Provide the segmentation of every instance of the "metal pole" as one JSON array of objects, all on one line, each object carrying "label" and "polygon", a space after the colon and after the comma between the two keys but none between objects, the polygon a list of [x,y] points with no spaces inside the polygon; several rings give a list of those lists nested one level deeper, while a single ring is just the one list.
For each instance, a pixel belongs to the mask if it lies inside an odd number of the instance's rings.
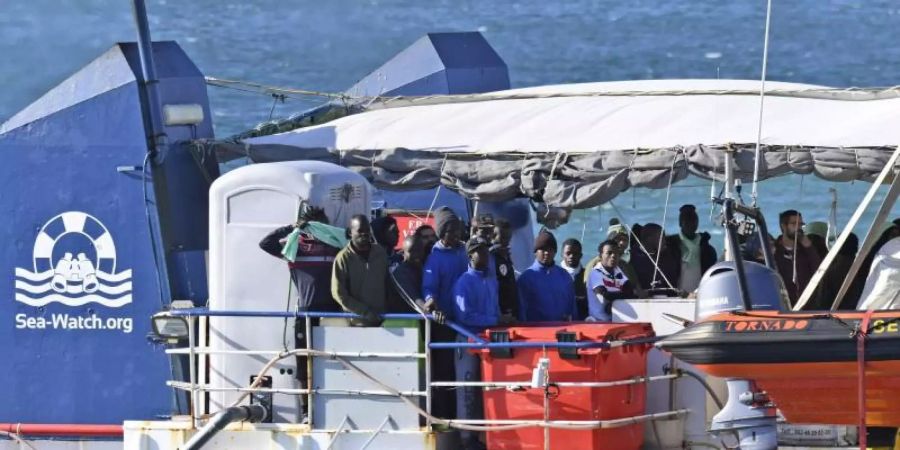
[{"label": "metal pole", "polygon": [[[315,357],[308,353],[306,360],[307,386],[304,387],[310,391],[307,397],[307,422],[311,428],[313,423],[314,397],[312,386],[313,386],[313,359]],[[311,317],[307,316],[305,317],[306,349],[308,352],[312,350]]]},{"label": "metal pole", "polygon": [[152,50],[152,43],[146,9],[144,0],[133,0],[133,11],[138,34],[138,49],[141,63],[142,79],[141,86],[145,94],[147,102],[147,117],[150,127],[149,141],[152,157],[157,158],[165,149],[165,136],[160,109],[161,104],[158,89],[158,82]]},{"label": "metal pole", "polygon": [[[746,311],[750,311],[753,309],[743,265],[743,258],[736,256],[733,260],[738,281],[740,296],[743,304]],[[734,199],[725,199],[724,203],[725,221],[726,241],[733,249],[739,249],[738,245],[735,227],[733,222],[734,216]]]},{"label": "metal pole", "polygon": [[[725,163],[725,173],[724,196],[726,200],[734,198],[734,178],[733,157],[730,145],[724,153]],[[724,242],[725,256],[724,260],[729,261],[733,261],[740,258],[735,256],[738,249],[733,246],[731,241],[728,237],[727,224],[726,225],[726,238]]]},{"label": "metal pole", "polygon": [[431,320],[424,320],[425,346],[425,376],[426,408],[427,415],[426,420],[426,427],[430,430],[432,423],[431,416],[432,418],[432,378],[431,367],[432,351],[430,347],[431,335]]},{"label": "metal pole", "polygon": [[[900,146],[898,146],[864,197],[839,236],[813,275],[794,307],[794,312],[802,309],[811,298],[817,285],[824,276],[826,272],[851,233],[869,205],[877,194],[878,189],[887,179],[888,175],[893,173],[894,168],[900,158]],[[853,274],[846,277],[836,300],[831,309],[835,309],[843,296],[849,288],[856,271],[854,269]],[[865,256],[861,251],[858,255]]]},{"label": "metal pole", "polygon": [[188,325],[189,363],[190,390],[191,402],[190,413],[192,427],[199,428],[200,426],[199,392],[196,377],[196,364],[195,341],[194,323],[193,316],[187,317]]}]

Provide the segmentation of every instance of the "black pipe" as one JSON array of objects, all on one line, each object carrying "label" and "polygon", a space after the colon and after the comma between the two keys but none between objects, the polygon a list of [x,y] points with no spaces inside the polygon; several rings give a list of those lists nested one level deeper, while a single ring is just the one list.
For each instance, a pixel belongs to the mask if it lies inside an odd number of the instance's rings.
[{"label": "black pipe", "polygon": [[152,43],[146,9],[144,0],[133,0],[133,10],[135,22],[138,33],[138,48],[141,65],[142,83],[140,83],[146,99],[146,114],[149,127],[149,137],[150,151],[153,158],[162,157],[165,149],[165,131],[163,127],[161,111],[161,103],[158,88],[159,82],[157,78],[155,64],[152,51]]},{"label": "black pipe", "polygon": [[182,447],[182,450],[197,450],[201,448],[220,431],[233,422],[244,421],[253,422],[253,423],[262,421],[268,414],[266,408],[260,405],[247,405],[227,408],[219,412]]},{"label": "black pipe", "polygon": [[733,199],[725,199],[723,202],[724,206],[725,220],[725,231],[732,254],[738,281],[741,299],[746,311],[753,310],[746,279],[743,262],[743,257],[741,254],[734,222],[734,207],[735,203]]}]

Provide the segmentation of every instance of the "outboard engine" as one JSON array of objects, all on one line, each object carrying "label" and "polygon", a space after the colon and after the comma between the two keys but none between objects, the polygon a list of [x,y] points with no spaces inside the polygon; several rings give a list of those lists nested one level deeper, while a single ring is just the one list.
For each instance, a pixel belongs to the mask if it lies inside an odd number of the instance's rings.
[{"label": "outboard engine", "polygon": [[[743,450],[767,450],[777,448],[777,418],[775,408],[765,393],[759,390],[753,381],[741,379],[727,379],[728,400],[724,408],[713,418],[710,431],[726,438],[725,434],[735,433],[738,442],[737,446]],[[696,318],[699,320],[721,312],[745,310],[741,297],[738,276],[734,261],[719,262],[709,269],[701,280],[697,291]],[[766,310],[787,310],[787,294],[781,279],[774,270],[759,263],[744,261],[743,266],[747,286],[752,286],[750,301],[753,309]]]}]

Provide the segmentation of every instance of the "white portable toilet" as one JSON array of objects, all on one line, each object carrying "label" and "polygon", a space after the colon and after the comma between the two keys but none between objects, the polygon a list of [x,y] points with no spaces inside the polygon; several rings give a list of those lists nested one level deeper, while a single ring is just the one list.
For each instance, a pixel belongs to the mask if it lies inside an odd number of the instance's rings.
[{"label": "white portable toilet", "polygon": [[[368,214],[372,189],[365,178],[350,170],[333,164],[313,161],[294,161],[250,165],[236,169],[218,178],[210,187],[209,308],[215,310],[296,311],[296,295],[289,296],[290,277],[286,262],[273,257],[259,248],[259,241],[274,229],[295,222],[301,206],[307,204],[324,209],[332,225],[346,227],[354,214]],[[294,346],[294,320],[277,318],[211,317],[209,324],[209,347],[215,351],[278,351]],[[209,383],[214,388],[235,388],[248,386],[272,355],[214,354],[209,357]],[[297,423],[301,416],[299,396],[275,394],[273,400],[273,421],[278,422]],[[296,358],[289,358],[280,361],[270,372],[273,388],[296,389],[300,387],[296,377],[297,370],[307,370],[296,366]],[[236,391],[210,392],[210,414],[230,405],[241,393]]]}]

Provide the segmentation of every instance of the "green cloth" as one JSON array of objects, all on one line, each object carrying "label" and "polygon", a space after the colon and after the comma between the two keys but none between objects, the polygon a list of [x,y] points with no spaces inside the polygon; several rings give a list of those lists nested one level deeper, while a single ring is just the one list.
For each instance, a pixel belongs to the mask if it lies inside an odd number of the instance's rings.
[{"label": "green cloth", "polygon": [[700,245],[701,239],[699,234],[695,234],[695,238],[692,240],[687,238],[684,234],[680,233],[681,260],[682,264],[687,267],[699,267],[701,263],[700,252]]},{"label": "green cloth", "polygon": [[311,235],[318,241],[335,248],[338,249],[344,248],[348,244],[348,240],[346,236],[346,229],[314,221],[308,221],[303,228],[303,231]]},{"label": "green cloth", "polygon": [[293,261],[295,260],[299,245],[298,245],[301,232],[299,228],[294,228],[291,232],[285,239],[286,241],[281,253],[284,258],[289,261]]},{"label": "green cloth", "polygon": [[[374,314],[383,314],[386,309],[386,294],[388,274],[388,258],[384,249],[377,244],[373,244],[367,258],[359,254],[348,244],[336,255],[333,267],[331,286],[332,297],[340,304],[344,311],[350,312],[363,316]],[[373,321],[354,319],[350,321],[355,324],[374,325]]]}]

